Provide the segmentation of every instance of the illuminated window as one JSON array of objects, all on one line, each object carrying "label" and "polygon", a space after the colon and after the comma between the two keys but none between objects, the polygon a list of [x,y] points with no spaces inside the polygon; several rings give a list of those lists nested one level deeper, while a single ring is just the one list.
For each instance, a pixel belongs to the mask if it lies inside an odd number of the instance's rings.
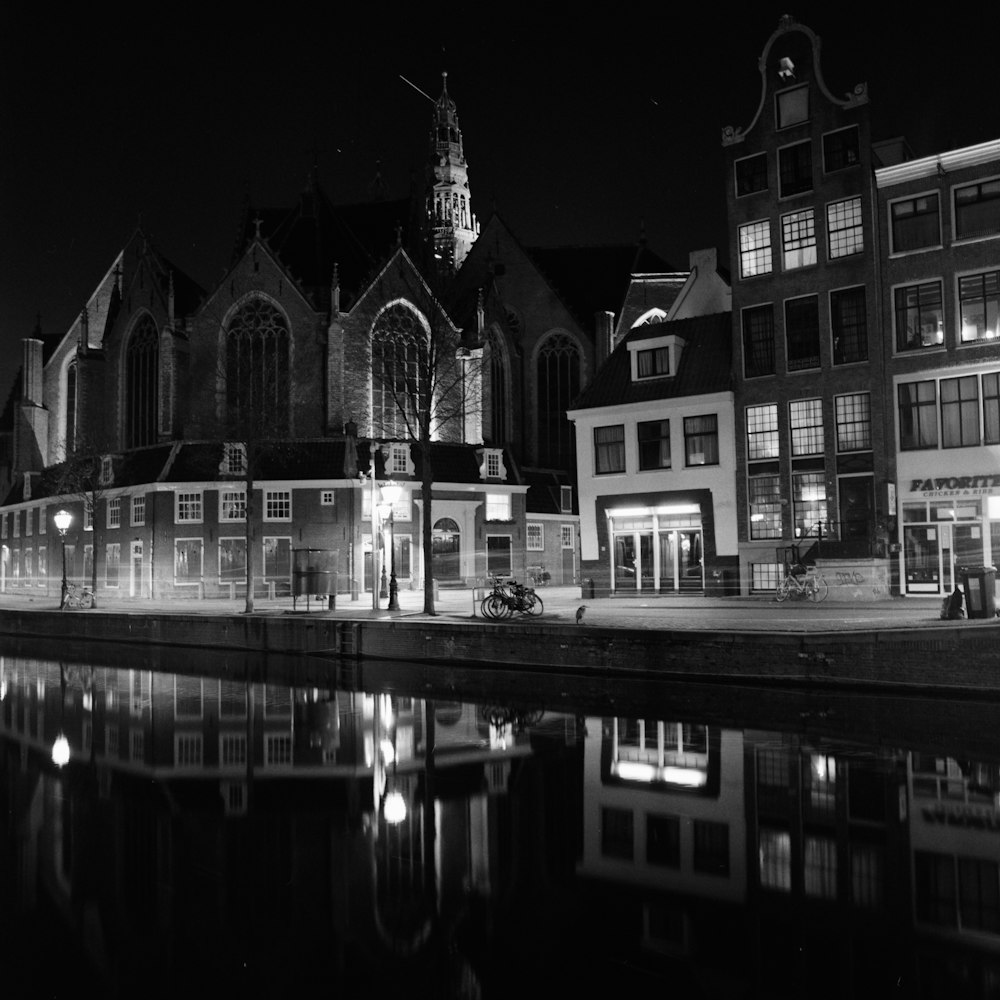
[{"label": "illuminated window", "polygon": [[866,292],[863,286],[831,292],[830,299],[831,323],[833,342],[833,356],[834,364],[844,364],[868,361]]},{"label": "illuminated window", "polygon": [[871,413],[870,394],[866,392],[835,396],[835,410],[837,450],[841,453],[871,450]]},{"label": "illuminated window", "polygon": [[719,465],[718,419],[716,413],[684,418],[685,458],[686,466]]},{"label": "illuminated window", "polygon": [[180,584],[189,584],[200,583],[202,578],[202,559],[203,543],[202,539],[176,539],[175,544],[175,583]]},{"label": "illuminated window", "polygon": [[791,435],[791,453],[793,457],[799,457],[823,453],[824,438],[822,404],[820,399],[792,401],[789,405],[789,412]]},{"label": "illuminated window", "polygon": [[512,517],[512,499],[510,494],[500,494],[486,493],[486,521],[509,521]]},{"label": "illuminated window", "polygon": [[740,277],[745,278],[772,272],[772,258],[770,224],[768,219],[740,226],[738,231],[740,260]]},{"label": "illuminated window", "polygon": [[862,253],[864,249],[864,233],[861,198],[858,197],[832,203],[827,206],[828,253],[831,260]]},{"label": "illuminated window", "polygon": [[763,888],[785,891],[791,891],[791,840],[788,832],[761,827],[759,835],[759,867],[760,883]]},{"label": "illuminated window", "polygon": [[995,341],[1000,335],[1000,271],[992,271],[959,278],[959,292],[961,323],[961,339],[963,343],[982,341]]},{"label": "illuminated window", "polygon": [[781,481],[779,475],[770,472],[762,473],[752,472],[748,479],[750,519],[750,539],[757,540],[782,537]]},{"label": "illuminated window", "polygon": [[932,281],[916,285],[896,288],[894,292],[895,334],[896,350],[901,352],[942,346],[944,339],[944,326],[941,281]]},{"label": "illuminated window", "polygon": [[746,412],[747,440],[747,457],[748,461],[777,458],[779,454],[778,409],[775,403],[747,407]]},{"label": "illuminated window", "polygon": [[219,519],[223,522],[234,522],[245,521],[246,515],[246,495],[245,490],[219,490]]},{"label": "illuminated window", "polygon": [[816,534],[818,525],[827,521],[827,499],[825,474],[821,472],[809,472],[792,474],[793,528],[796,537],[803,537]]},{"label": "illuminated window", "polygon": [[806,835],[804,845],[804,889],[807,896],[828,899],[835,899],[837,894],[837,863],[836,842],[831,838]]},{"label": "illuminated window", "polygon": [[742,310],[742,324],[744,371],[747,378],[775,374],[774,322],[773,305],[765,304]]},{"label": "illuminated window", "polygon": [[815,264],[817,260],[814,212],[811,208],[781,216],[783,267],[787,270]]},{"label": "illuminated window", "polygon": [[899,253],[940,245],[939,199],[936,193],[893,202],[890,206],[892,252]]},{"label": "illuminated window", "polygon": [[526,548],[530,551],[540,551],[544,549],[543,534],[543,527],[541,523],[529,522],[526,526]]}]

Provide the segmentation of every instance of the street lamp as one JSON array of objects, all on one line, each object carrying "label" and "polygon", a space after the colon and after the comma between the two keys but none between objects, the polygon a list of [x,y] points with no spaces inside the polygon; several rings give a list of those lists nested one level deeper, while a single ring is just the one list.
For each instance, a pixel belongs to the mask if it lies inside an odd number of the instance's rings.
[{"label": "street lamp", "polygon": [[383,484],[381,490],[382,502],[380,506],[380,513],[384,519],[388,518],[390,537],[390,578],[388,595],[390,599],[386,609],[393,611],[399,611],[398,594],[398,588],[396,576],[394,539],[394,506],[402,492],[402,486],[392,481]]},{"label": "street lamp", "polygon": [[60,610],[64,608],[68,589],[67,582],[66,559],[66,549],[65,536],[73,520],[72,516],[66,509],[60,509],[54,516],[53,520],[61,538],[62,548],[62,570],[61,593]]}]

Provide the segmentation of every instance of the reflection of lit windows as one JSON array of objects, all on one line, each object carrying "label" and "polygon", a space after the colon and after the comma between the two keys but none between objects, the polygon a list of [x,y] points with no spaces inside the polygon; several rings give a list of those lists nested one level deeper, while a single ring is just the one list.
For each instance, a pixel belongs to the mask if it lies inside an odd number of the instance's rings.
[{"label": "reflection of lit windows", "polygon": [[855,843],[851,845],[850,863],[851,867],[851,900],[853,905],[863,908],[875,909],[881,906],[883,898],[883,881],[884,875],[882,851],[878,846]]},{"label": "reflection of lit windows", "polygon": [[811,754],[809,758],[808,779],[809,803],[813,813],[831,818],[835,812],[837,775],[836,758],[825,754]]},{"label": "reflection of lit windows", "polygon": [[760,828],[759,837],[759,871],[761,887],[766,888],[787,891],[791,890],[791,840],[788,832],[764,828]]},{"label": "reflection of lit windows", "polygon": [[179,768],[190,767],[200,767],[202,763],[202,737],[200,733],[192,734],[175,734],[174,757],[175,766]]},{"label": "reflection of lit windows", "polygon": [[750,536],[753,540],[772,538],[780,538],[782,534],[781,516],[781,483],[779,474],[751,474],[748,479],[748,495],[750,514]]},{"label": "reflection of lit windows", "polygon": [[290,734],[265,734],[265,763],[270,766],[292,766],[292,742]]},{"label": "reflection of lit windows", "polygon": [[836,899],[837,869],[836,843],[832,838],[807,836],[804,845],[804,887],[806,895],[818,898]]},{"label": "reflection of lit windows", "polygon": [[245,766],[247,759],[247,740],[245,734],[237,733],[225,733],[220,735],[220,766],[225,767],[234,767]]}]

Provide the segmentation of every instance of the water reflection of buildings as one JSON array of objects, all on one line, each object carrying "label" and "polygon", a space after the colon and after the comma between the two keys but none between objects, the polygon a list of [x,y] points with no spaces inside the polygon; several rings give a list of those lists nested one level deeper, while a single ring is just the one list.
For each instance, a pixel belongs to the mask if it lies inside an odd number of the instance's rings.
[{"label": "water reflection of buildings", "polygon": [[[15,846],[22,908],[53,904],[89,946],[90,960],[118,985],[155,967],[164,975],[152,988],[166,992],[189,976],[217,983],[252,980],[258,988],[361,979],[374,988],[403,961],[422,968],[429,992],[435,975],[461,984],[464,995],[477,995],[477,973],[456,942],[459,919],[469,919],[472,902],[502,896],[525,840],[510,836],[511,810],[503,804],[510,785],[546,738],[576,763],[554,765],[578,773],[573,718],[535,713],[530,731],[517,712],[411,698],[288,686],[240,677],[205,677],[0,657],[0,777],[11,804],[9,839]],[[72,757],[63,769],[51,762],[52,744],[60,730],[68,737]],[[386,795],[399,789],[406,804],[405,816],[385,814]]]}]

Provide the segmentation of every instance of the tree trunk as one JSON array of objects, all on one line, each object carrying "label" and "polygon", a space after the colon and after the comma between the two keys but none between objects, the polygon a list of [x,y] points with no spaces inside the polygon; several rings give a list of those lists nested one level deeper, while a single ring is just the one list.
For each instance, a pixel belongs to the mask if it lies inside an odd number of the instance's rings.
[{"label": "tree trunk", "polygon": [[430,456],[431,447],[429,436],[422,434],[421,447],[422,456],[421,487],[423,501],[422,518],[422,541],[424,572],[424,614],[435,615],[433,568],[433,528],[432,495],[433,473]]},{"label": "tree trunk", "polygon": [[254,496],[254,477],[248,460],[246,484],[246,508],[245,512],[246,520],[245,538],[246,542],[246,571],[247,585],[245,607],[245,613],[250,614],[254,612],[254,547],[255,525]]}]

